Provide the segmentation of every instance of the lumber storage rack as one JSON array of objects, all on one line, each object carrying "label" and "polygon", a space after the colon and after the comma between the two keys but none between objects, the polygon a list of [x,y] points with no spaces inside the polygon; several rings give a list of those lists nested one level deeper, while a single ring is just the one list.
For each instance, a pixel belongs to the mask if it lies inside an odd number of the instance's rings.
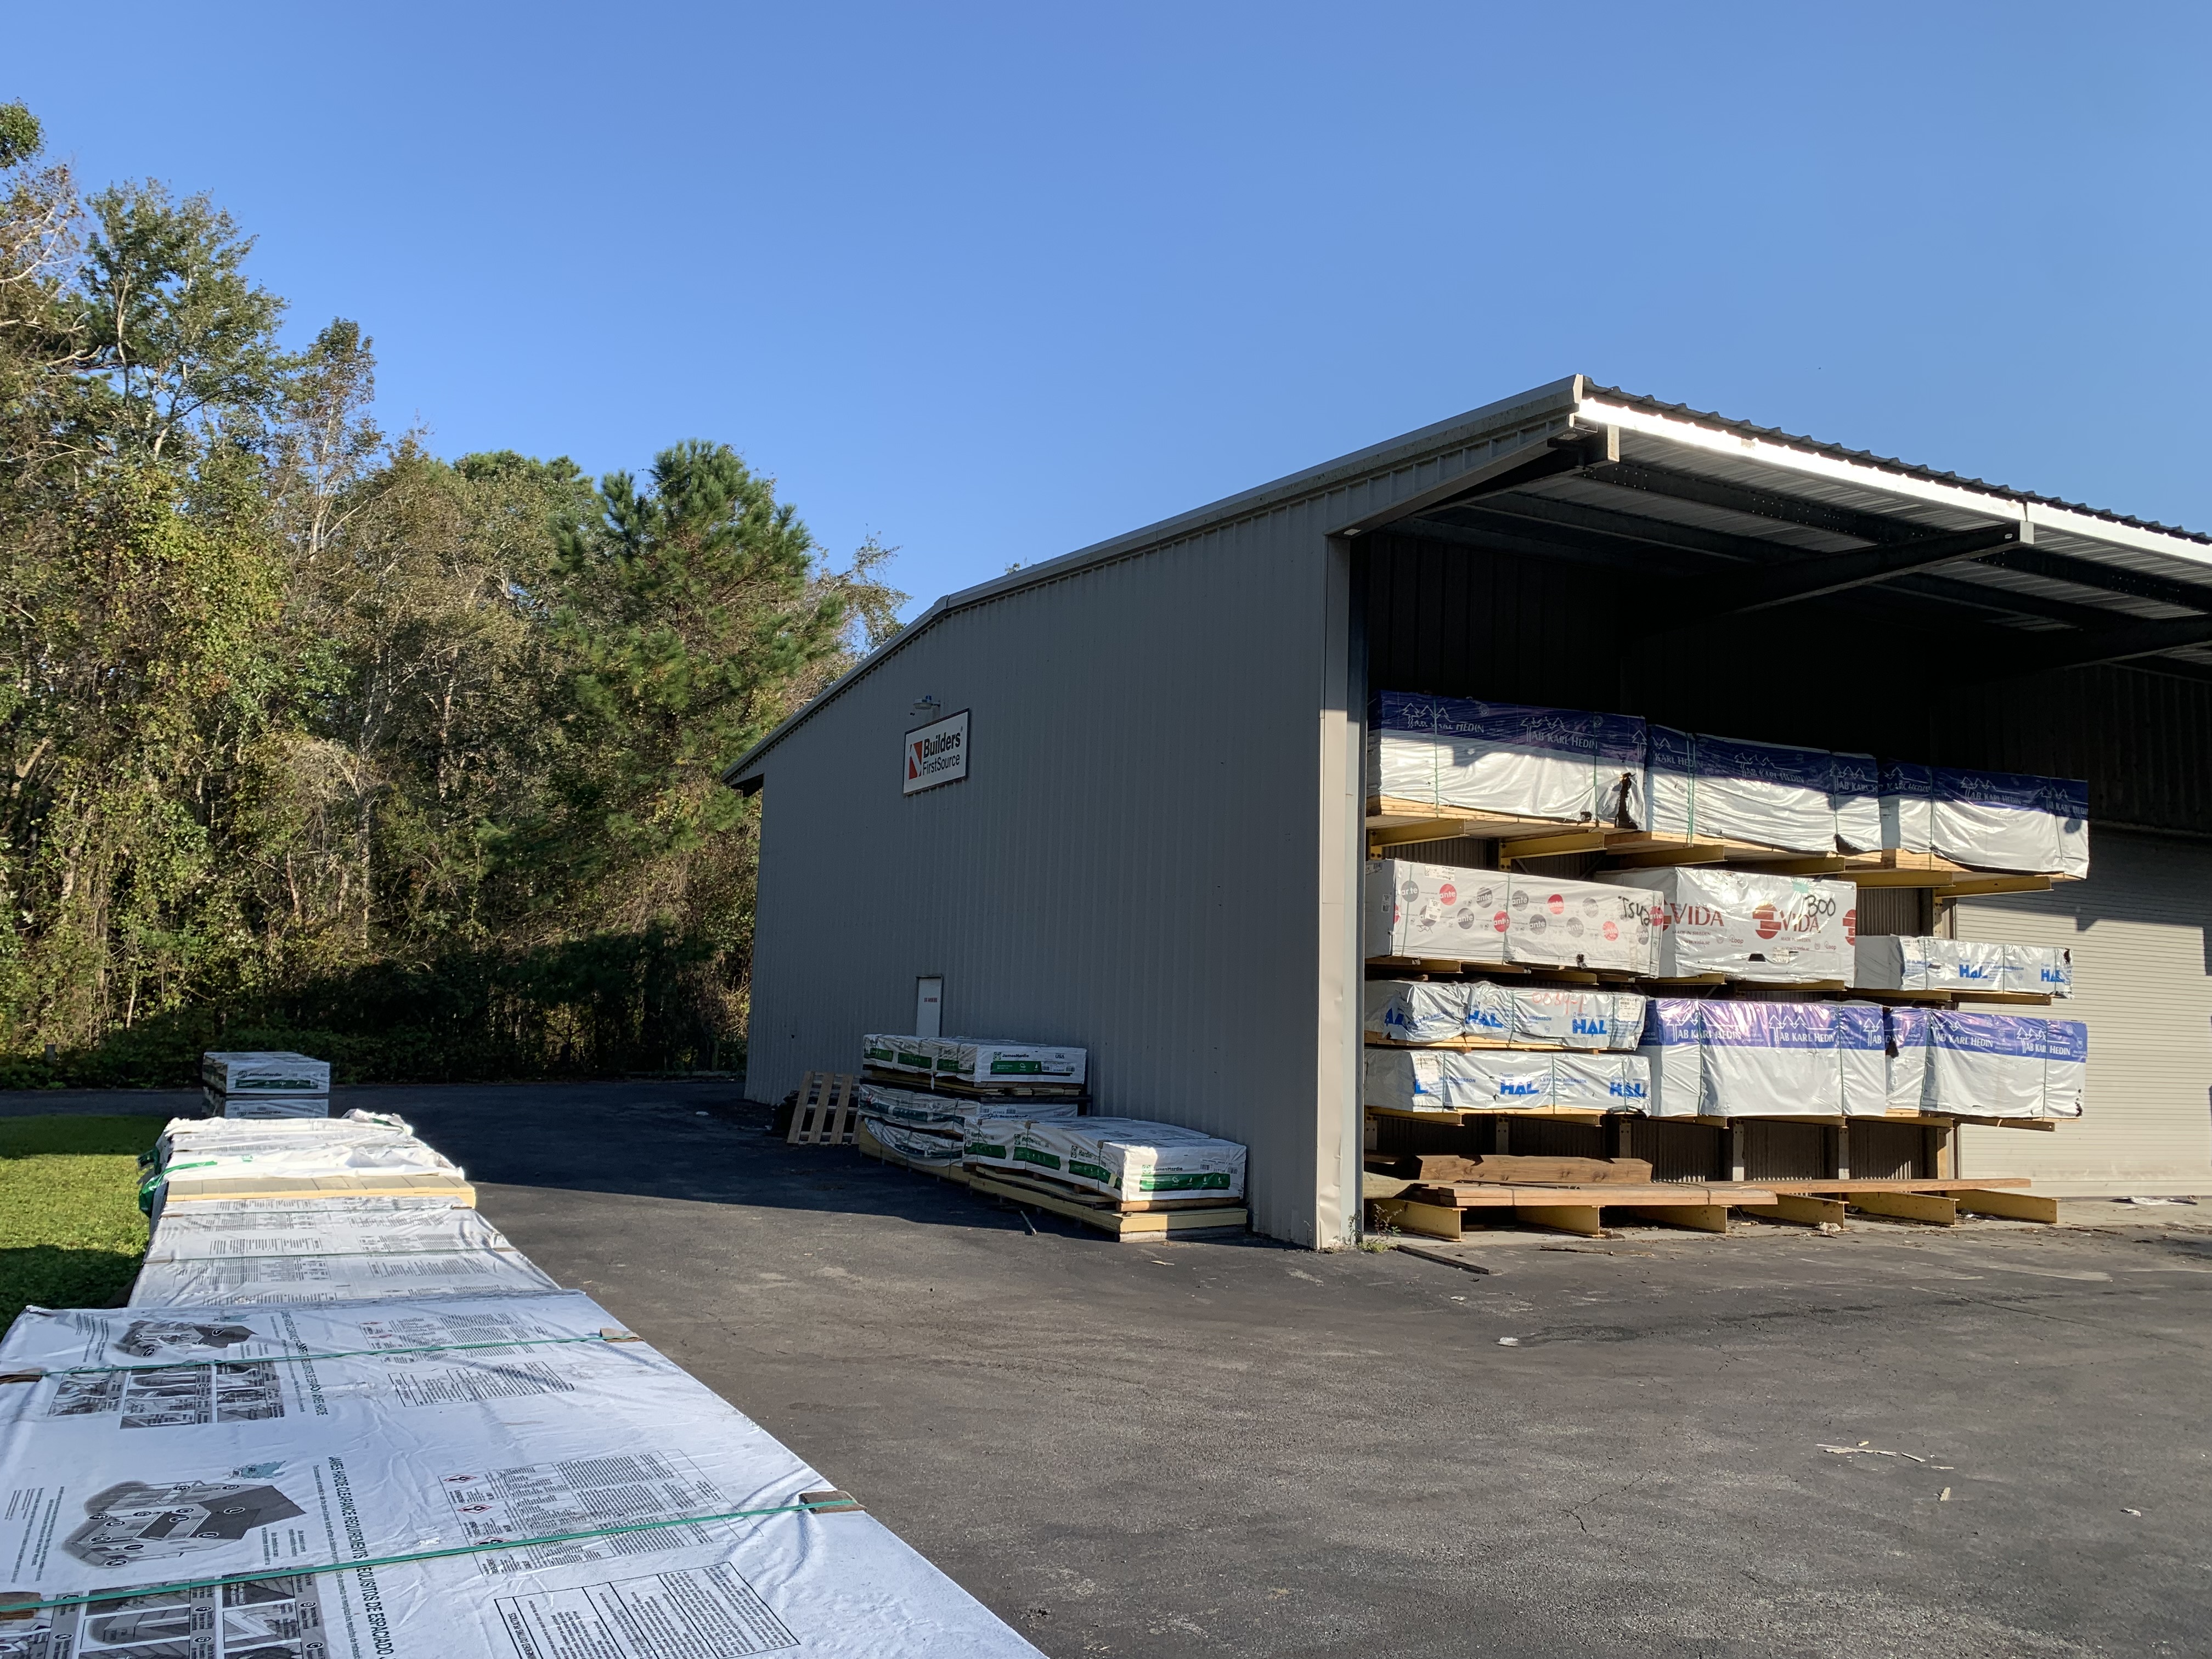
[{"label": "lumber storage rack", "polygon": [[1195,1199],[1119,1200],[1014,1172],[909,1158],[878,1142],[863,1119],[855,1137],[854,1146],[865,1155],[891,1166],[928,1175],[981,1195],[1057,1215],[1104,1233],[1117,1242],[1139,1243],[1175,1238],[1220,1237],[1249,1231],[1250,1212],[1243,1200]]}]

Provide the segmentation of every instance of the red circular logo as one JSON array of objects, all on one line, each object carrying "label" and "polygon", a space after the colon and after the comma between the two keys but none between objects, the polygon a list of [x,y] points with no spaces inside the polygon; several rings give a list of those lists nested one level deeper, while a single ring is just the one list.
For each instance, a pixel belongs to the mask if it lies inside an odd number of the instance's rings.
[{"label": "red circular logo", "polygon": [[1500,910],[1496,915],[1493,920],[1494,931],[1503,933],[1509,930],[1510,920],[1507,911]]},{"label": "red circular logo", "polygon": [[1784,922],[1771,904],[1762,904],[1754,910],[1753,919],[1758,936],[1763,939],[1772,939],[1783,930]]},{"label": "red circular logo", "polygon": [[1555,915],[1563,915],[1565,908],[1565,902],[1562,895],[1554,892],[1547,901],[1547,908]]},{"label": "red circular logo", "polygon": [[1439,886],[1438,894],[1441,902],[1448,907],[1455,904],[1456,901],[1456,889],[1453,884],[1447,882]]},{"label": "red circular logo", "polygon": [[1845,913],[1843,922],[1846,943],[1855,945],[1856,928],[1856,912],[1855,908]]},{"label": "red circular logo", "polygon": [[1609,942],[1617,940],[1619,934],[1617,924],[1609,921],[1604,923],[1602,931],[1604,938]]}]

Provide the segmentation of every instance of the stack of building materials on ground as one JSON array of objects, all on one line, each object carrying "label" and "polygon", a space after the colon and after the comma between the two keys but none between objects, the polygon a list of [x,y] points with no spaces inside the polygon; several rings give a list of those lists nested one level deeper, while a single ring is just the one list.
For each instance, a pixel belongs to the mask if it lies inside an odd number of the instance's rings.
[{"label": "stack of building materials on ground", "polygon": [[999,1118],[981,1122],[969,1133],[965,1159],[971,1167],[1044,1176],[1074,1188],[1124,1200],[1141,1201],[1197,1198],[1241,1199],[1245,1188],[1246,1147],[1177,1126],[1136,1119],[1090,1116],[1019,1122]]},{"label": "stack of building materials on ground", "polygon": [[169,1123],[156,1144],[141,1195],[142,1206],[157,1219],[169,1206],[227,1199],[271,1200],[331,1197],[414,1197],[472,1205],[474,1194],[463,1171],[418,1139],[401,1119],[356,1110],[336,1119],[283,1119],[258,1121],[179,1119]]},{"label": "stack of building materials on ground", "polygon": [[210,1115],[231,1118],[325,1117],[330,1115],[330,1063],[288,1051],[257,1052],[210,1051],[202,1055],[203,1092]]},{"label": "stack of building materials on ground", "polygon": [[[0,1559],[9,1565],[0,1653],[31,1659],[329,1659],[345,1654],[469,1659],[719,1659],[747,1654],[1032,1656],[1031,1647],[805,1463],[580,1293],[558,1290],[471,1212],[416,1200],[213,1199],[163,1207],[148,1267],[128,1310],[27,1310],[0,1343]],[[351,1260],[382,1264],[510,1256],[495,1284],[462,1274],[377,1274],[349,1268],[306,1289],[251,1263]],[[179,1121],[163,1139],[173,1182],[221,1126]]]},{"label": "stack of building materials on ground", "polygon": [[981,1090],[1040,1086],[1080,1091],[1086,1082],[1087,1054],[1081,1048],[972,1037],[927,1037],[872,1033],[863,1038],[863,1066],[886,1074],[919,1079],[927,1085]]},{"label": "stack of building materials on ground", "polygon": [[898,1089],[878,1083],[863,1083],[857,1091],[860,1118],[879,1145],[910,1161],[956,1166],[963,1161],[967,1141],[985,1120],[1044,1121],[1075,1118],[1079,1109],[1074,1101],[1012,1097],[973,1098],[936,1092]]}]

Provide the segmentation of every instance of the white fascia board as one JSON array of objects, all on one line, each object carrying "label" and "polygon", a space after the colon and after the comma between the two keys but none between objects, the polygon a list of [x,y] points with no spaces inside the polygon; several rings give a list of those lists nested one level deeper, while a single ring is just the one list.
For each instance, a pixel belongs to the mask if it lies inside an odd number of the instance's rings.
[{"label": "white fascia board", "polygon": [[2015,520],[2121,547],[2172,557],[2199,568],[2212,567],[2212,547],[2187,538],[2114,522],[2089,514],[1894,472],[1873,465],[1813,453],[1766,439],[1704,426],[1680,418],[1587,398],[1577,407],[1577,421],[1595,426],[1612,425],[1694,449],[1995,518]]}]

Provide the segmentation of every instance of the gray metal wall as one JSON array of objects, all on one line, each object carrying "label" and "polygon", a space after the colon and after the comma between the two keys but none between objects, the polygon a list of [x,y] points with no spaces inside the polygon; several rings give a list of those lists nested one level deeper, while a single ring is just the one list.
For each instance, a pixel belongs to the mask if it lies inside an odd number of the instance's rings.
[{"label": "gray metal wall", "polygon": [[[1333,1243],[1342,1237],[1358,1197],[1316,1036],[1326,997],[1354,1006],[1331,960],[1356,973],[1341,915],[1316,917],[1320,859],[1346,860],[1337,887],[1349,896],[1349,854],[1326,831],[1322,784],[1329,706],[1343,726],[1343,571],[1331,613],[1331,552],[1308,510],[1293,508],[951,612],[823,706],[763,757],[762,854],[747,1081],[753,1099],[779,1099],[809,1069],[854,1070],[863,1031],[912,1030],[915,976],[945,975],[944,1031],[1083,1045],[1090,1050],[1099,1111],[1182,1123],[1247,1144],[1255,1226],[1295,1243]],[[899,761],[911,703],[927,694],[972,715],[969,780],[902,798]],[[1344,814],[1357,778],[1335,791]]]}]

